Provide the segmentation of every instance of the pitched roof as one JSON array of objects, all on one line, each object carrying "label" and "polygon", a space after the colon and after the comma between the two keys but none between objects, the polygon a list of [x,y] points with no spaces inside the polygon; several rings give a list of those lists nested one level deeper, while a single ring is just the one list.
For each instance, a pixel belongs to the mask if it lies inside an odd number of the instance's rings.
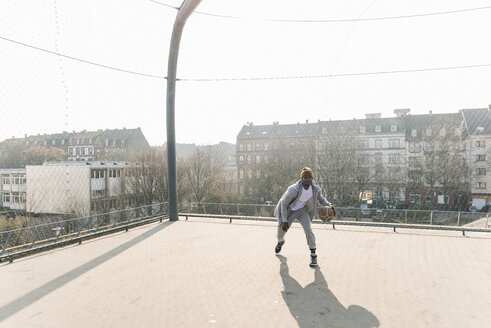
[{"label": "pitched roof", "polygon": [[275,122],[271,125],[261,125],[255,126],[251,124],[245,125],[242,128],[237,137],[237,140],[252,139],[266,139],[277,138],[312,137],[315,133],[316,127],[316,123],[307,123],[287,124],[281,125],[277,122]]},{"label": "pitched roof", "polygon": [[466,109],[462,110],[466,130],[469,135],[486,134],[491,134],[491,109],[483,108],[479,108],[477,109]]}]

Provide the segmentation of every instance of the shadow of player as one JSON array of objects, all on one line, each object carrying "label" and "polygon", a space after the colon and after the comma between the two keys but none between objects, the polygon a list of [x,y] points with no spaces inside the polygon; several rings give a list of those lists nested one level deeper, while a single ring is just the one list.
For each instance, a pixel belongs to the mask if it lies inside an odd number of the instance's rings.
[{"label": "shadow of player", "polygon": [[342,305],[328,288],[327,283],[319,267],[315,268],[315,280],[303,288],[295,279],[290,276],[286,257],[278,255],[280,262],[280,274],[283,282],[284,288],[282,295],[291,313],[301,328],[314,327],[337,327],[370,328],[379,326],[379,321],[373,314],[364,308],[356,305],[350,305],[347,309]]}]

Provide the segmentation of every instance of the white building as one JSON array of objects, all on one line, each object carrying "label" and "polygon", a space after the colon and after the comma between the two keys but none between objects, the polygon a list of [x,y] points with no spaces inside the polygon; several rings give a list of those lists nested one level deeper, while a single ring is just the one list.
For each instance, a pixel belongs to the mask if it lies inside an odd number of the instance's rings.
[{"label": "white building", "polygon": [[131,167],[128,163],[120,162],[109,163],[97,162],[54,162],[36,166],[26,166],[27,186],[26,193],[27,197],[26,210],[33,213],[75,213],[79,215],[87,215],[96,210],[116,208],[123,192],[124,170]]},{"label": "white building", "polygon": [[0,169],[0,203],[3,207],[15,210],[26,210],[26,169]]}]

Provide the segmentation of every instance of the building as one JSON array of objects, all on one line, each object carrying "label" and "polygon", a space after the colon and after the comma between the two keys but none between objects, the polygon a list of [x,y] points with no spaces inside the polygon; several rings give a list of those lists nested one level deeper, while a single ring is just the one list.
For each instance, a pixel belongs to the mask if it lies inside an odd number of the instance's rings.
[{"label": "building", "polygon": [[[306,166],[315,164],[315,135],[317,124],[307,122],[303,123],[280,125],[278,121],[270,125],[260,125],[256,126],[251,122],[243,126],[237,137],[236,153],[238,176],[238,193],[258,202],[269,201],[278,197],[278,190],[275,195],[271,195],[269,189],[259,184],[268,184],[272,187],[268,179],[268,171],[284,172],[283,179],[291,183],[292,179],[298,178],[302,163]],[[295,175],[289,175],[291,170],[286,170],[289,166],[298,166]],[[285,157],[289,158],[288,162],[283,161]],[[293,156],[285,156],[289,154],[296,154]],[[293,163],[292,158],[298,162]]]},{"label": "building", "polygon": [[20,210],[25,211],[26,207],[26,169],[0,169],[0,204],[3,208],[7,208],[13,210]]},{"label": "building", "polygon": [[27,135],[23,138],[12,138],[0,142],[0,168],[24,167],[27,165],[39,165],[46,161],[81,161],[130,160],[132,156],[140,151],[150,149],[149,144],[142,132],[140,128],[132,129],[110,129],[94,131],[68,132],[65,131],[57,134],[48,134],[28,136]]},{"label": "building", "polygon": [[488,108],[470,109],[466,109],[461,111],[463,119],[466,136],[468,140],[468,160],[470,168],[470,178],[472,203],[479,211],[486,205],[491,205],[491,114],[491,104]]},{"label": "building", "polygon": [[424,207],[446,209],[465,210],[468,205],[469,189],[469,165],[466,159],[466,143],[461,113],[435,114],[431,113],[420,115],[411,115],[404,117],[404,123],[406,130],[406,148],[408,163],[408,178],[406,192],[408,199],[408,205],[416,207]]},{"label": "building", "polygon": [[316,137],[317,161],[316,166],[320,177],[319,182],[325,185],[329,197],[337,202],[347,206],[357,203],[361,198],[380,207],[397,204],[405,201],[404,186],[406,171],[404,124],[401,117],[382,118],[380,113],[365,114],[365,119],[342,120],[336,121],[319,121]]},{"label": "building", "polygon": [[41,165],[27,165],[26,170],[26,210],[31,213],[64,214],[72,213],[82,216],[97,212],[120,208],[124,208],[123,200],[127,192],[125,187],[126,179],[134,173],[134,166],[124,162],[48,162]]}]

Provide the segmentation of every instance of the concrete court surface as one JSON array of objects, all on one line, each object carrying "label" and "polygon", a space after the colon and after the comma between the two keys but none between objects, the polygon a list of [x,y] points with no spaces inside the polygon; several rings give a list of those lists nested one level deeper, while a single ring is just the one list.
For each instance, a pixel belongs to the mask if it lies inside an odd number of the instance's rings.
[{"label": "concrete court surface", "polygon": [[396,233],[384,228],[338,226],[336,230],[327,225],[313,225],[317,240],[319,269],[312,269],[308,267],[309,253],[304,234],[299,224],[295,223],[286,236],[286,243],[279,257],[274,254],[276,225],[270,222],[208,220],[194,218],[187,221],[156,223],[25,258],[0,265],[0,327],[283,327],[480,327],[491,327],[491,233],[468,233],[466,238],[457,232],[401,230]]}]

